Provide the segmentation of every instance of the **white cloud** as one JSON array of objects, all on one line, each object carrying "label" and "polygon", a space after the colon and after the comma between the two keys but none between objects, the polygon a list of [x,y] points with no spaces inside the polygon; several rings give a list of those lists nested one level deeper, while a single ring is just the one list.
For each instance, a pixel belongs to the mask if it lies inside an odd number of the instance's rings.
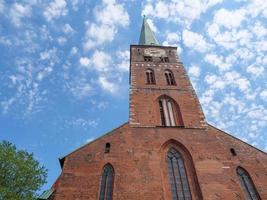
[{"label": "white cloud", "polygon": [[251,65],[247,68],[247,72],[250,73],[256,77],[257,77],[263,74],[264,70],[264,67],[261,66]]},{"label": "white cloud", "polygon": [[57,56],[56,58],[57,49],[55,48],[54,48],[40,52],[40,60],[53,60],[54,63],[57,58]]},{"label": "white cloud", "polygon": [[49,22],[62,16],[65,16],[68,12],[67,6],[67,2],[64,0],[55,0],[51,2],[50,2],[48,6],[45,9],[44,13],[43,13],[46,20]]},{"label": "white cloud", "polygon": [[128,72],[129,70],[130,62],[129,64],[130,54],[129,50],[125,50],[127,51],[119,51],[116,53],[120,61],[120,63],[116,65],[120,71]]},{"label": "white cloud", "polygon": [[204,37],[203,36],[199,34],[188,30],[184,30],[183,33],[183,41],[186,46],[199,52],[201,52],[203,53],[210,49],[210,45],[206,42]]},{"label": "white cloud", "polygon": [[267,102],[267,90],[265,90],[261,92],[260,95],[260,96],[263,100]]},{"label": "white cloud", "polygon": [[200,73],[200,68],[197,66],[192,66],[190,67],[189,68],[189,72],[188,70],[189,75],[192,75],[194,77],[199,77]]},{"label": "white cloud", "polygon": [[77,54],[78,52],[78,48],[74,46],[74,47],[71,48],[70,54],[73,55]]},{"label": "white cloud", "polygon": [[16,98],[13,97],[9,99],[4,101],[1,101],[0,104],[2,106],[3,114],[5,114],[9,111],[10,107],[15,102]]},{"label": "white cloud", "polygon": [[105,43],[113,41],[119,27],[125,27],[129,25],[129,16],[122,4],[116,3],[116,1],[109,1],[103,0],[102,5],[97,7],[94,12],[95,13],[96,21],[89,24],[90,23],[86,21],[87,29],[83,46],[86,51],[96,47],[99,45],[103,45]]},{"label": "white cloud", "polygon": [[124,8],[122,4],[116,3],[116,1],[107,0],[103,0],[103,6],[95,11],[96,13],[96,17],[97,21],[103,24],[109,25],[112,26],[120,25],[121,26],[128,26],[129,22],[129,16],[127,12]]},{"label": "white cloud", "polygon": [[201,14],[205,13],[208,9],[222,2],[222,0],[212,0],[208,1],[196,0],[182,0],[178,1],[176,0],[168,1],[164,1],[160,0],[162,1],[147,1],[145,5],[143,6],[142,15],[153,16],[151,17],[162,19],[173,22],[177,22],[183,26],[188,27],[186,28],[190,27],[193,22],[194,21],[200,18]]},{"label": "white cloud", "polygon": [[81,59],[79,60],[81,65],[88,68],[89,69],[93,69],[97,71],[100,71],[105,72],[110,70],[112,65],[112,60],[110,55],[102,51],[100,51],[96,50],[91,57],[92,58],[83,57],[79,58]]},{"label": "white cloud", "polygon": [[64,37],[61,36],[57,38],[57,41],[59,45],[63,46],[67,41],[68,40]]},{"label": "white cloud", "polygon": [[63,28],[63,32],[68,35],[73,34],[75,31],[70,24],[66,23],[68,24],[65,24]]},{"label": "white cloud", "polygon": [[90,65],[91,62],[89,58],[87,57],[81,57],[79,61],[82,66],[86,66],[86,67]]},{"label": "white cloud", "polygon": [[181,38],[179,34],[174,32],[169,32],[166,34],[166,38],[169,43],[173,43],[174,42],[175,43],[181,40]]},{"label": "white cloud", "polygon": [[232,10],[234,11],[227,10],[223,8],[219,10],[215,13],[214,19],[214,23],[218,24],[219,26],[223,26],[229,29],[239,27],[244,19],[245,19],[245,15],[246,13],[244,9]]},{"label": "white cloud", "polygon": [[116,32],[117,32],[115,28],[111,26],[103,24],[102,25],[98,25],[94,23],[92,23],[88,28],[86,34],[86,40],[84,44],[84,46],[85,50],[89,50],[93,48],[106,42],[110,42],[114,39]]},{"label": "white cloud", "polygon": [[14,25],[18,27],[19,26],[20,26],[22,22],[22,18],[29,17],[31,16],[31,7],[29,5],[25,5],[17,3],[15,3],[11,6],[10,11],[10,13],[9,13],[11,20]]},{"label": "white cloud", "polygon": [[118,85],[113,82],[109,81],[106,77],[102,76],[100,76],[98,80],[99,83],[102,89],[110,93],[116,93],[118,90]]},{"label": "white cloud", "polygon": [[207,54],[204,59],[206,62],[212,65],[217,66],[220,71],[225,71],[229,70],[232,66],[232,64],[231,63],[227,63],[226,60],[222,57],[224,56],[219,56],[215,54]]}]

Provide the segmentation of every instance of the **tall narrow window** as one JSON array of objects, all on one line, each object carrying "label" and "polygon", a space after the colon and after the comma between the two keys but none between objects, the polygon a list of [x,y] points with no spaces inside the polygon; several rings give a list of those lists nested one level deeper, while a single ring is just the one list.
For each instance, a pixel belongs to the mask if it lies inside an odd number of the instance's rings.
[{"label": "tall narrow window", "polygon": [[180,110],[178,104],[176,103],[170,98],[164,96],[164,97],[159,99],[159,108],[160,112],[161,124],[163,126],[184,126]]},{"label": "tall narrow window", "polygon": [[169,177],[170,185],[171,186],[172,200],[192,200],[191,195],[185,167],[183,159],[181,155],[176,149],[172,148],[171,147],[167,154],[167,160]]},{"label": "tall narrow window", "polygon": [[239,178],[242,188],[244,191],[248,200],[260,200],[260,198],[256,189],[252,181],[252,180],[249,175],[243,168],[239,167],[237,169],[237,174]]},{"label": "tall narrow window", "polygon": [[155,78],[153,70],[149,69],[147,69],[146,72],[147,84],[155,84]]},{"label": "tall narrow window", "polygon": [[170,70],[166,70],[165,72],[165,76],[167,84],[168,85],[175,85],[176,84],[175,81],[173,74]]},{"label": "tall narrow window", "polygon": [[109,164],[108,164],[104,166],[101,179],[100,192],[99,196],[99,200],[112,200],[113,187],[114,177],[114,171],[113,167]]}]

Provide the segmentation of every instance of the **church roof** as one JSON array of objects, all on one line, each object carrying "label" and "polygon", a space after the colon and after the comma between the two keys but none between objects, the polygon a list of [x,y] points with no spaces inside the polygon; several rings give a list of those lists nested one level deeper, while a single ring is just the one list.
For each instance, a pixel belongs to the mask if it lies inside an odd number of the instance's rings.
[{"label": "church roof", "polygon": [[49,199],[49,198],[52,194],[54,191],[54,189],[50,189],[45,191],[38,197],[38,200],[45,200]]},{"label": "church roof", "polygon": [[155,37],[155,36],[148,23],[145,16],[144,15],[143,22],[140,35],[139,40],[139,45],[159,45],[159,43]]}]

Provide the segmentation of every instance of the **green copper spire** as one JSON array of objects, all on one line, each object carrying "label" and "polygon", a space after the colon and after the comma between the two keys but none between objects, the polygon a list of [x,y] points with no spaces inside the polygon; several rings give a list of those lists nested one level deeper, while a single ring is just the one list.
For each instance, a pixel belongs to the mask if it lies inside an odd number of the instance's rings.
[{"label": "green copper spire", "polygon": [[149,25],[146,20],[146,19],[145,15],[143,18],[143,22],[141,31],[139,41],[139,45],[159,45],[159,44],[154,35],[154,34],[149,26]]}]

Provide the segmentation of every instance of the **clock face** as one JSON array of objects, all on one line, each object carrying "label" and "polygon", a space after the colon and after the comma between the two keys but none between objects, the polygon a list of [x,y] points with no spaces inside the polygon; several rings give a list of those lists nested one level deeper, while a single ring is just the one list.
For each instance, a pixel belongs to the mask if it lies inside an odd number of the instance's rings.
[{"label": "clock face", "polygon": [[166,56],[166,54],[165,50],[158,48],[148,48],[144,50],[144,55],[149,56],[158,57],[162,57]]}]

